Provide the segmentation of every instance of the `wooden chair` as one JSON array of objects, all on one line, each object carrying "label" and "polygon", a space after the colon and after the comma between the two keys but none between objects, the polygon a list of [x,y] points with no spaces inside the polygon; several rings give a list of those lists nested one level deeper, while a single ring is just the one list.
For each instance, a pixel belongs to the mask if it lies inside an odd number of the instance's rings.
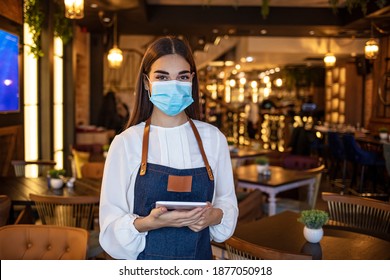
[{"label": "wooden chair", "polygon": [[103,177],[104,166],[104,162],[88,162],[84,164],[81,169],[82,178],[98,179],[102,179]]},{"label": "wooden chair", "polygon": [[390,240],[390,203],[372,199],[349,195],[342,195],[334,193],[322,192],[322,199],[327,202],[330,215],[330,219],[328,223],[329,226],[345,228],[352,231],[355,231],[381,238],[386,240]]},{"label": "wooden chair", "polygon": [[97,209],[100,198],[99,196],[76,196],[72,197],[58,196],[51,196],[30,194],[30,199],[35,202],[39,217],[42,223],[42,224],[64,226],[77,227],[89,230],[90,238],[89,236],[87,257],[92,258],[104,252],[99,243],[99,232],[94,230],[93,229],[93,223],[95,210]]},{"label": "wooden chair", "polygon": [[10,217],[10,214],[14,211],[10,211],[12,210],[12,203],[10,198],[6,195],[0,195],[0,227],[3,226],[10,224],[12,222],[14,222],[14,224],[34,224],[34,218],[32,212],[31,206],[27,205],[22,208],[18,214],[18,215],[15,220],[16,221],[13,221],[13,217]]},{"label": "wooden chair", "polygon": [[76,178],[82,178],[82,168],[84,164],[88,163],[90,158],[91,154],[90,152],[80,151],[72,147],[71,150],[72,154],[69,158],[71,162],[72,170],[72,176]]},{"label": "wooden chair", "polygon": [[26,173],[25,170],[27,165],[28,166],[37,166],[38,168],[38,176],[45,176],[48,170],[53,168],[56,164],[56,162],[51,160],[40,160],[32,161],[16,160],[12,160],[11,162],[14,168],[15,173],[16,177],[24,177]]},{"label": "wooden chair", "polygon": [[88,231],[80,228],[43,225],[7,225],[0,228],[0,260],[82,260],[86,258],[88,235]]},{"label": "wooden chair", "polygon": [[238,222],[240,223],[244,223],[252,221],[259,219],[263,216],[262,203],[263,205],[263,196],[261,190],[255,190],[250,192],[236,192],[238,200],[238,207],[239,211]]},{"label": "wooden chair", "polygon": [[11,209],[11,202],[10,198],[6,195],[0,195],[0,227],[8,224],[10,211]]},{"label": "wooden chair", "polygon": [[228,258],[232,260],[311,260],[313,257],[310,255],[289,253],[257,245],[233,236],[224,242],[228,253]]}]

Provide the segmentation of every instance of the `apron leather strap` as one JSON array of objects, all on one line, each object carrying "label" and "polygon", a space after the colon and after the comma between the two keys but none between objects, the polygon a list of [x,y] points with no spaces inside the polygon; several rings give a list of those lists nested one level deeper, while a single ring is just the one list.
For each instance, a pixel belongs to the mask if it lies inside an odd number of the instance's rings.
[{"label": "apron leather strap", "polygon": [[142,152],[141,163],[140,174],[141,176],[145,175],[147,167],[148,148],[149,140],[149,134],[150,128],[151,118],[148,118],[145,125],[143,138],[142,147]]},{"label": "apron leather strap", "polygon": [[[140,176],[141,176],[145,175],[147,167],[148,147],[149,141],[149,137],[151,118],[148,118],[145,125],[143,137],[142,148],[141,167],[140,172]],[[190,124],[193,131],[199,147],[202,157],[204,161],[209,178],[212,182],[214,179],[213,174],[206,156],[203,146],[201,138],[197,129],[193,122],[189,117],[188,119]]]},{"label": "apron leather strap", "polygon": [[199,148],[200,151],[205,164],[208,175],[210,180],[213,181],[214,179],[213,174],[206,156],[203,146],[201,138],[197,129],[193,122],[189,117],[188,119],[193,131],[198,144]]}]

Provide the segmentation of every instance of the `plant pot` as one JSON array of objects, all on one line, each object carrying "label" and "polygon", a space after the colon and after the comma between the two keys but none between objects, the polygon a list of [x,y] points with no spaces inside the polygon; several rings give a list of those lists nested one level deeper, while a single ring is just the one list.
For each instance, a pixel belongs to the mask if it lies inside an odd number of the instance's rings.
[{"label": "plant pot", "polygon": [[64,183],[62,179],[58,178],[50,178],[50,184],[51,188],[55,189],[59,189],[62,188],[62,187]]},{"label": "plant pot", "polygon": [[312,229],[308,228],[305,226],[303,230],[303,233],[306,240],[311,243],[317,243],[322,239],[323,235],[323,230],[322,228],[316,229]]},{"label": "plant pot", "polygon": [[380,132],[379,135],[380,139],[383,140],[387,140],[388,138],[388,133],[386,132]]},{"label": "plant pot", "polygon": [[269,165],[267,164],[263,165],[259,165],[255,166],[257,167],[257,172],[260,174],[265,174],[269,167]]}]

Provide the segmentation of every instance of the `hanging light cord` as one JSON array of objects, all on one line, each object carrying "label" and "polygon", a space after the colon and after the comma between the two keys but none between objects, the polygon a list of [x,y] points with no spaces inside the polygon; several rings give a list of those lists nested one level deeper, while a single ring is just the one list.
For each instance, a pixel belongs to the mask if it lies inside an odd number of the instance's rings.
[{"label": "hanging light cord", "polygon": [[113,20],[114,28],[114,47],[117,47],[117,15],[115,12]]}]

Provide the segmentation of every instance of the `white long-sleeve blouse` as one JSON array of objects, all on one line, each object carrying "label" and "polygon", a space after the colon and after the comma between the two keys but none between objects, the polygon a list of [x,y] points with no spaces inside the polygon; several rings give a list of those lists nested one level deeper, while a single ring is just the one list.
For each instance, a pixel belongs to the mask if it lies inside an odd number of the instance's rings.
[{"label": "white long-sleeve blouse", "polygon": [[[111,144],[106,160],[102,184],[99,216],[100,222],[100,244],[108,254],[117,259],[136,259],[139,253],[144,250],[147,232],[138,232],[133,223],[138,216],[133,213],[134,203],[134,186],[141,162],[142,142],[145,122],[129,128],[115,137]],[[194,120],[202,140],[205,152],[214,176],[214,194],[212,203],[214,208],[220,208],[223,212],[223,217],[221,223],[210,227],[210,233],[211,239],[217,242],[223,242],[233,234],[236,225],[238,214],[237,201],[235,193],[231,161],[226,139],[224,135],[215,127],[203,122]],[[150,130],[149,143],[148,162],[179,169],[205,167],[195,136],[188,121],[185,124],[171,128],[167,128],[151,125]]]}]

